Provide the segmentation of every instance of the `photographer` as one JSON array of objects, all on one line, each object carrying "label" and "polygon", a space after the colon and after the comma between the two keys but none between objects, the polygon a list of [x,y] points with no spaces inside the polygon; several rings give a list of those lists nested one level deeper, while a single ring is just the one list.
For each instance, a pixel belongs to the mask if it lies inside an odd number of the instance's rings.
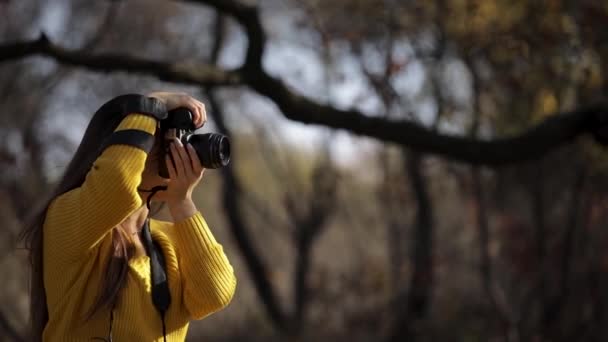
[{"label": "photographer", "polygon": [[[158,92],[145,96],[133,94],[119,96],[105,103],[94,115],[75,154],[51,197],[21,234],[31,255],[31,312],[33,341],[184,341],[190,320],[202,318],[228,305],[235,291],[236,281],[232,267],[191,198],[192,192],[203,176],[204,168],[194,148],[178,139],[165,143],[159,129],[172,110],[183,107],[192,113],[192,123],[197,129],[207,121],[203,103],[185,94]],[[175,223],[148,219],[150,202],[166,203]],[[169,179],[160,177],[159,170],[160,163],[166,163]]]}]

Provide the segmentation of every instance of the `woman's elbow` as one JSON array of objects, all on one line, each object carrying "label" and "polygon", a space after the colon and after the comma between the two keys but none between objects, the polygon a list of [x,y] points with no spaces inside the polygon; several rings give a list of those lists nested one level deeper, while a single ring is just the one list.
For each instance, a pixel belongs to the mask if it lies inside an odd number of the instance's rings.
[{"label": "woman's elbow", "polygon": [[228,306],[232,300],[236,291],[237,280],[232,269],[226,272],[222,278],[216,286],[215,296],[214,301],[216,305],[218,310],[222,309]]},{"label": "woman's elbow", "polygon": [[214,282],[214,285],[210,289],[208,286],[208,291],[199,292],[195,295],[188,296],[186,292],[185,303],[192,318],[196,320],[202,319],[211,314],[221,310],[228,306],[231,302],[236,290],[236,277],[231,273],[224,276],[222,281]]}]

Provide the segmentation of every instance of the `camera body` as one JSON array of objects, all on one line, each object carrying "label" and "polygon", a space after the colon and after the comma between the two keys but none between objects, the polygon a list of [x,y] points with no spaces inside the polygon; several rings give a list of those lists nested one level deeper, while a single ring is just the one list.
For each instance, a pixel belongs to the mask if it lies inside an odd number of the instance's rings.
[{"label": "camera body", "polygon": [[159,160],[159,175],[164,178],[169,178],[168,172],[164,155],[169,154],[172,163],[174,162],[169,149],[170,145],[174,138],[179,139],[185,146],[188,142],[193,146],[204,168],[214,169],[226,166],[230,160],[230,142],[227,136],[215,133],[198,134],[194,134],[196,127],[194,126],[192,113],[186,108],[178,108],[168,112],[168,117],[160,122],[161,146],[159,153],[161,153]]}]

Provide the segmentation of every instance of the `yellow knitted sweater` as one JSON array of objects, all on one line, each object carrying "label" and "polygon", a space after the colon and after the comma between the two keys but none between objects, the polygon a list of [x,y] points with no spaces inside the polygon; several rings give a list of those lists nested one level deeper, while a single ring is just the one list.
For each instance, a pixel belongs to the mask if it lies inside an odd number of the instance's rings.
[{"label": "yellow knitted sweater", "polygon": [[[147,155],[145,151],[129,145],[110,145],[100,155],[87,175],[82,186],[57,197],[50,205],[44,224],[43,257],[44,279],[49,320],[43,333],[43,341],[92,341],[95,337],[107,339],[110,323],[110,309],[102,309],[89,320],[85,319],[100,290],[105,270],[112,253],[111,230],[144,204],[136,190],[141,181]],[[165,316],[167,341],[184,341],[190,320],[202,318],[227,306],[235,292],[236,282],[233,270],[221,246],[215,239],[201,214],[198,212],[193,216],[176,223],[150,220],[150,227],[153,239],[159,243],[165,256],[168,279],[172,302]],[[152,302],[151,295],[149,257],[143,256],[130,260],[126,284],[121,292],[113,314],[112,334],[114,342],[139,341],[163,341],[161,317]],[[140,114],[131,114],[125,117],[116,130],[139,129],[154,135],[157,125],[156,119]]]}]

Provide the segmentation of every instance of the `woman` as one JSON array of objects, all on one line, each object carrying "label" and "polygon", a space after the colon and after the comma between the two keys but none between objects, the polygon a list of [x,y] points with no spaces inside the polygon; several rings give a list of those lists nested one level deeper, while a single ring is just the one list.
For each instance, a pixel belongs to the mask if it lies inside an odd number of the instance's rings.
[{"label": "woman", "polygon": [[[169,147],[173,162],[166,153],[166,161],[170,179],[161,178],[158,174],[160,139],[157,128],[160,120],[166,118],[169,110],[184,106],[192,112],[194,125],[199,128],[207,121],[203,103],[185,94],[157,92],[145,96],[134,94],[119,96],[104,104],[94,115],[75,154],[55,192],[22,235],[29,250],[32,269],[31,280],[31,311],[34,341],[184,341],[190,320],[202,318],[228,305],[235,291],[236,281],[232,267],[191,198],[192,191],[202,178],[204,170],[193,148],[175,140]],[[149,209],[145,204],[148,200],[166,203],[175,223],[148,219]],[[165,309],[159,309],[158,293],[166,294]],[[166,190],[153,193],[148,190],[159,186]]]}]

